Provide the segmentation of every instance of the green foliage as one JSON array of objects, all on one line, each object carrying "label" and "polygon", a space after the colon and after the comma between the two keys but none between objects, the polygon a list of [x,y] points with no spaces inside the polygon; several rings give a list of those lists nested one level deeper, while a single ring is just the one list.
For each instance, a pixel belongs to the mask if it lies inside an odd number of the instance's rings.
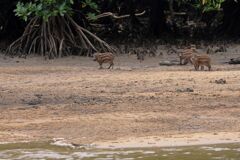
[{"label": "green foliage", "polygon": [[[71,13],[71,5],[73,5],[74,1],[75,0],[36,0],[33,2],[26,3],[18,2],[15,10],[14,11],[16,15],[26,21],[30,18],[36,16],[41,17],[46,21],[48,21],[49,17],[60,15],[63,16]],[[86,17],[94,21],[96,18],[96,13],[97,13],[101,12],[99,11],[97,3],[93,0],[82,0],[79,9],[87,10]]]},{"label": "green foliage", "polygon": [[93,21],[96,20],[96,13],[99,13],[100,12],[98,8],[98,6],[96,2],[93,2],[93,0],[83,0],[82,5],[82,7],[83,9],[88,7],[93,11],[91,11],[86,14],[88,19],[93,20]]},{"label": "green foliage", "polygon": [[199,0],[197,4],[196,3],[196,7],[201,9],[203,13],[204,12],[207,12],[215,10],[219,10],[221,6],[221,4],[226,0]]},{"label": "green foliage", "polygon": [[82,2],[83,8],[87,6],[88,6],[92,9],[96,11],[98,11],[98,4],[97,6],[96,2],[94,2],[91,0],[85,0]]},{"label": "green foliage", "polygon": [[91,12],[90,12],[88,13],[87,14],[87,18],[93,21],[97,20],[96,14]]},{"label": "green foliage", "polygon": [[71,12],[71,5],[74,3],[73,0],[34,0],[36,1],[23,4],[25,3],[18,2],[15,10],[14,11],[19,18],[20,16],[23,20],[27,21],[29,17],[36,16],[41,17],[44,19],[42,20],[48,21],[49,17],[60,15],[63,16],[66,14],[70,14]]}]

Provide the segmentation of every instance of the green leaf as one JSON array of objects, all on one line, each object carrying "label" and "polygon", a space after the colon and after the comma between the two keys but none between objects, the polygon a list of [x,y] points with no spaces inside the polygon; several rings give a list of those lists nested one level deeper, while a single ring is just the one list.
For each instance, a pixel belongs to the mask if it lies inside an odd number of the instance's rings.
[{"label": "green leaf", "polygon": [[94,21],[97,20],[96,15],[95,13],[88,13],[87,16],[87,18]]},{"label": "green leaf", "polygon": [[14,11],[16,16],[20,17],[21,18],[26,21],[27,20],[32,17],[36,16],[41,17],[46,21],[52,16],[56,16],[60,15],[63,16],[67,14],[71,14],[71,6],[74,2],[74,0],[36,0],[33,2],[25,3],[19,2],[17,3],[16,8]]}]

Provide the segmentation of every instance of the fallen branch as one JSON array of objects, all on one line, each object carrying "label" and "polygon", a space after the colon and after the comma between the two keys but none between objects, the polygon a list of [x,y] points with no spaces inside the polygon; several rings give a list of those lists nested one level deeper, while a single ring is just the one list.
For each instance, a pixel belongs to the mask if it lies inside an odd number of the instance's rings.
[{"label": "fallen branch", "polygon": [[[130,17],[130,15],[124,15],[118,16],[115,14],[111,12],[106,12],[101,14],[100,14],[96,16],[96,19],[98,19],[106,17],[111,17],[115,19],[121,19]],[[144,11],[140,13],[136,13],[135,16],[141,16],[145,14],[146,13],[145,9]]]}]

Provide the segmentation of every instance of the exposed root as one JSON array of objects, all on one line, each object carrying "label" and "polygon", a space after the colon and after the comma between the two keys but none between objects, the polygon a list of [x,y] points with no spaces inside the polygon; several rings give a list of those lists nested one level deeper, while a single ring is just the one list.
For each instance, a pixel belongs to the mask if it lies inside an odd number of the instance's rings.
[{"label": "exposed root", "polygon": [[49,58],[54,58],[72,55],[80,55],[91,56],[95,52],[114,52],[114,49],[105,42],[95,35],[86,29],[78,25],[72,18],[68,16],[63,17],[57,16],[59,17],[51,17],[47,23],[41,19],[37,17],[33,18],[30,22],[26,27],[24,32],[22,36],[11,44],[8,48],[6,54],[12,56],[18,56],[22,57],[22,56],[26,57],[27,55],[34,54],[40,55]]}]

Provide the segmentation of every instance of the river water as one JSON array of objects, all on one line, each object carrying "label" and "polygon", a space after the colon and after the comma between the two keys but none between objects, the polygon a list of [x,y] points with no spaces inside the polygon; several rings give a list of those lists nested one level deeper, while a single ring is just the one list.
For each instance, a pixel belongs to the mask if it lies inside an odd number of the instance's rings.
[{"label": "river water", "polygon": [[59,146],[53,145],[49,143],[42,143],[26,143],[4,144],[0,145],[0,160],[8,159],[15,160],[29,159],[44,160],[44,159],[49,160],[55,159],[72,160],[78,159],[85,160],[135,160],[133,159],[142,160],[240,160],[240,144],[224,144],[214,145],[198,146],[178,147],[156,148],[152,148],[118,149],[97,149],[93,147],[88,147],[74,148],[65,146]]}]

